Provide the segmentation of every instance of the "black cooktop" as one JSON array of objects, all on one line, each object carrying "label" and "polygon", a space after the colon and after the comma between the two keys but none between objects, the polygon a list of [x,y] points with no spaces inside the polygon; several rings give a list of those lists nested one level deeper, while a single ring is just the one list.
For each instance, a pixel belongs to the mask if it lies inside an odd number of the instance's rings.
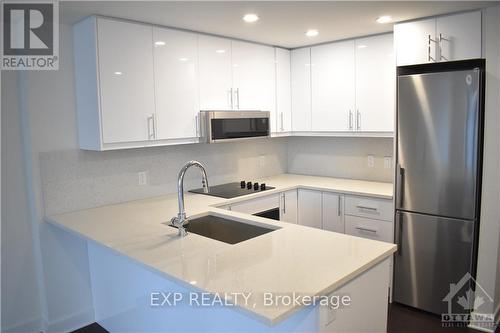
[{"label": "black cooktop", "polygon": [[189,191],[189,192],[219,197],[228,199],[245,195],[264,191],[274,189],[274,187],[267,186],[264,182],[260,184],[256,182],[255,183],[248,181],[243,181],[239,182],[236,182],[218,185],[209,187],[209,192],[205,193],[203,188],[194,189]]}]

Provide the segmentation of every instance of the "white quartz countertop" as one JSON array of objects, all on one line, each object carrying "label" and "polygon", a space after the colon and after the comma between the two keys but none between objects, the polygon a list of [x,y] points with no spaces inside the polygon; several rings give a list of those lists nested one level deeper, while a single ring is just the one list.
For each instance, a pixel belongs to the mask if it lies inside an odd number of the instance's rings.
[{"label": "white quartz countertop", "polygon": [[181,239],[177,235],[177,230],[163,224],[177,214],[177,198],[176,194],[94,208],[46,217],[46,221],[65,230],[117,252],[153,271],[187,286],[203,291],[225,295],[236,293],[252,293],[252,302],[237,305],[245,312],[269,324],[274,324],[288,317],[301,307],[295,305],[274,307],[263,306],[262,293],[298,293],[306,295],[327,295],[391,255],[396,249],[396,245],[262,218],[216,208],[221,205],[296,188],[305,188],[390,199],[392,195],[392,184],[322,177],[285,174],[257,180],[277,189],[249,195],[231,200],[186,192],[185,201],[187,215],[192,217],[209,213],[254,224],[267,224],[280,229],[234,245],[207,238],[191,233]]}]

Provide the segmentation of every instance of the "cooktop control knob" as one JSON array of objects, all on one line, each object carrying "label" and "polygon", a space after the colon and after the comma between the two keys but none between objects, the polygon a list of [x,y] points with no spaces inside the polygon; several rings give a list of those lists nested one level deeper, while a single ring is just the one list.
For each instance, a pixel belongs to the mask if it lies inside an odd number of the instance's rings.
[{"label": "cooktop control knob", "polygon": [[252,189],[252,182],[247,182],[247,189]]},{"label": "cooktop control knob", "polygon": [[243,188],[245,188],[246,184],[246,183],[243,179],[240,183],[240,187]]},{"label": "cooktop control knob", "polygon": [[255,182],[253,186],[253,187],[255,191],[259,190],[259,183],[257,182]]},{"label": "cooktop control knob", "polygon": [[266,190],[266,185],[267,184],[263,183],[261,184],[260,185],[260,189],[261,191]]}]

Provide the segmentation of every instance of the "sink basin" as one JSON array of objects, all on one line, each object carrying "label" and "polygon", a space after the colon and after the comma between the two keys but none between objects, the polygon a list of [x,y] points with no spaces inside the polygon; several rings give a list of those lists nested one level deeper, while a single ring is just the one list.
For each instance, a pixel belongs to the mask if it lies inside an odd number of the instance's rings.
[{"label": "sink basin", "polygon": [[251,239],[276,230],[280,228],[276,227],[266,227],[237,221],[213,215],[206,215],[199,218],[189,219],[187,224],[184,225],[185,229],[190,233],[194,233],[205,237],[231,244],[236,244],[246,240]]}]

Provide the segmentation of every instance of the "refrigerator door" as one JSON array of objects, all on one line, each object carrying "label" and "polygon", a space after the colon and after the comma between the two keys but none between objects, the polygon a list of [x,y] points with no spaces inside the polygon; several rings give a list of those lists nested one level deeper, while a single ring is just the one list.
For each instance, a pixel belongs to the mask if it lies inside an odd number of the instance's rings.
[{"label": "refrigerator door", "polygon": [[393,299],[397,302],[438,314],[447,313],[449,304],[442,300],[450,291],[450,284],[458,282],[466,273],[471,271],[471,262],[474,222],[470,221],[445,218],[397,211],[396,216],[396,238],[399,251],[395,254],[394,291]]},{"label": "refrigerator door", "polygon": [[397,157],[398,169],[396,208],[402,210],[463,219],[475,219],[478,142],[479,82],[480,78],[480,70],[464,70],[460,71],[398,76],[398,153]]}]

